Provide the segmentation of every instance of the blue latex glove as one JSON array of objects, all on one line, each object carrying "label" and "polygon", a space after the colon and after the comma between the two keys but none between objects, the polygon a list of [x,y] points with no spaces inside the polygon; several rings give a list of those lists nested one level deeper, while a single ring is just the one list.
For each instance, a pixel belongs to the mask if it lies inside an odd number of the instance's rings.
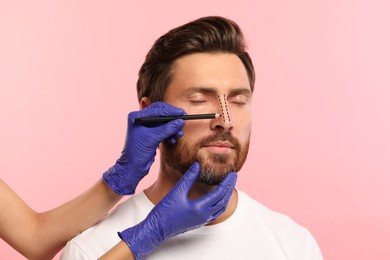
[{"label": "blue latex glove", "polygon": [[162,102],[156,102],[144,109],[139,111],[129,113],[126,140],[121,156],[112,167],[103,174],[103,179],[114,192],[121,195],[125,195],[134,194],[136,187],[142,178],[148,173],[150,168],[153,163],[159,143],[167,139],[172,143],[176,142],[176,137],[183,136],[182,128],[184,124],[184,120],[180,119],[175,120],[152,127],[148,127],[141,124],[134,123],[134,118],[147,117],[170,116],[179,116],[185,114],[184,110],[167,104]]},{"label": "blue latex glove", "polygon": [[225,211],[229,200],[234,189],[237,177],[236,173],[232,172],[211,192],[196,200],[189,200],[188,194],[199,173],[200,166],[195,162],[170,192],[159,202],[142,222],[135,226],[118,233],[121,239],[124,240],[131,250],[136,259],[143,259],[156,248],[165,240],[178,234],[198,228],[214,220]]}]

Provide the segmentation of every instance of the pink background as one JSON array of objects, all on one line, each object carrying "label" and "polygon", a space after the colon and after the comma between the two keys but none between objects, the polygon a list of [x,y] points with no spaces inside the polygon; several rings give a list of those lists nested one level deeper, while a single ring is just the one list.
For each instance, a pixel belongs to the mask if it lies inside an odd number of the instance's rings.
[{"label": "pink background", "polygon": [[[390,181],[390,72],[390,5],[388,0],[338,0],[322,1],[303,0],[287,1],[278,0],[266,1],[209,1],[199,0],[187,5],[182,1],[138,1],[137,5],[129,1],[0,1],[0,177],[36,210],[42,211],[50,209],[76,196],[93,184],[118,157],[124,140],[127,113],[138,108],[135,89],[136,75],[146,53],[155,39],[173,27],[204,15],[223,15],[231,18],[240,24],[248,40],[248,46],[257,71],[257,81],[254,102],[254,120],[250,156],[240,175],[238,186],[270,208],[285,213],[309,229],[317,240],[326,259],[390,259],[389,239],[390,231],[389,185]],[[0,259],[23,259],[1,240]],[[146,187],[156,176],[154,171],[143,181],[139,189]]]}]

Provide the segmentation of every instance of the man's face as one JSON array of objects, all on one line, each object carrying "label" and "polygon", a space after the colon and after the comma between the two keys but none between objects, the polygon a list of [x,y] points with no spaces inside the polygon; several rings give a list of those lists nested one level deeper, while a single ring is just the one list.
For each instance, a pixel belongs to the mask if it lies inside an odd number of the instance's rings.
[{"label": "man's face", "polygon": [[178,139],[176,145],[164,141],[161,147],[161,156],[164,163],[184,174],[195,160],[201,164],[201,171],[198,181],[209,185],[216,185],[231,171],[240,171],[248,152],[251,127],[251,109],[252,93],[245,67],[236,55],[219,53],[217,54],[199,53],[185,56],[175,61],[173,69],[173,76],[165,94],[164,102],[184,109],[187,114],[216,113],[225,115],[217,119],[191,120],[185,122],[183,137]]}]

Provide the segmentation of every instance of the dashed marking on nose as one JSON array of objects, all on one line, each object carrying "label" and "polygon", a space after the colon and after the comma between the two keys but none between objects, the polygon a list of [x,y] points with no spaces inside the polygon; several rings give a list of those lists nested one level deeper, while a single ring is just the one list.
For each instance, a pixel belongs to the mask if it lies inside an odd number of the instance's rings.
[{"label": "dashed marking on nose", "polygon": [[227,99],[225,94],[223,95],[224,99],[224,103],[227,116],[229,123],[231,121],[229,112],[227,104]]},{"label": "dashed marking on nose", "polygon": [[221,101],[220,95],[218,95],[218,99],[220,104],[221,112],[224,122],[226,122],[225,113],[224,112],[222,100]]}]

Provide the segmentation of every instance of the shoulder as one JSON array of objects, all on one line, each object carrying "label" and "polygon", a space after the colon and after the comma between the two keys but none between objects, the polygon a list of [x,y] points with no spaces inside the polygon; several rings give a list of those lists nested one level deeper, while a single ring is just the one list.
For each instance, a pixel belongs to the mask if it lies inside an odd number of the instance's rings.
[{"label": "shoulder", "polygon": [[242,191],[238,191],[239,197],[239,204],[238,209],[245,213],[246,215],[254,217],[265,224],[277,227],[281,227],[281,229],[289,228],[302,230],[304,228],[293,220],[292,218],[282,213],[273,210],[267,207],[261,203],[251,197],[246,193]]},{"label": "shoulder", "polygon": [[[284,247],[284,251],[301,251],[294,253],[307,254],[313,256],[313,259],[322,259],[321,253],[316,241],[308,229],[285,214],[273,210],[265,206],[251,197],[243,191],[239,191],[239,206],[242,212],[239,214],[244,214],[249,221],[256,230],[255,232],[264,232],[268,238],[267,240],[277,243]],[[304,259],[311,259],[305,257]]]},{"label": "shoulder", "polygon": [[85,260],[90,259],[88,256],[79,245],[72,240],[68,242],[62,252],[60,258],[60,260],[67,260],[76,259]]}]

